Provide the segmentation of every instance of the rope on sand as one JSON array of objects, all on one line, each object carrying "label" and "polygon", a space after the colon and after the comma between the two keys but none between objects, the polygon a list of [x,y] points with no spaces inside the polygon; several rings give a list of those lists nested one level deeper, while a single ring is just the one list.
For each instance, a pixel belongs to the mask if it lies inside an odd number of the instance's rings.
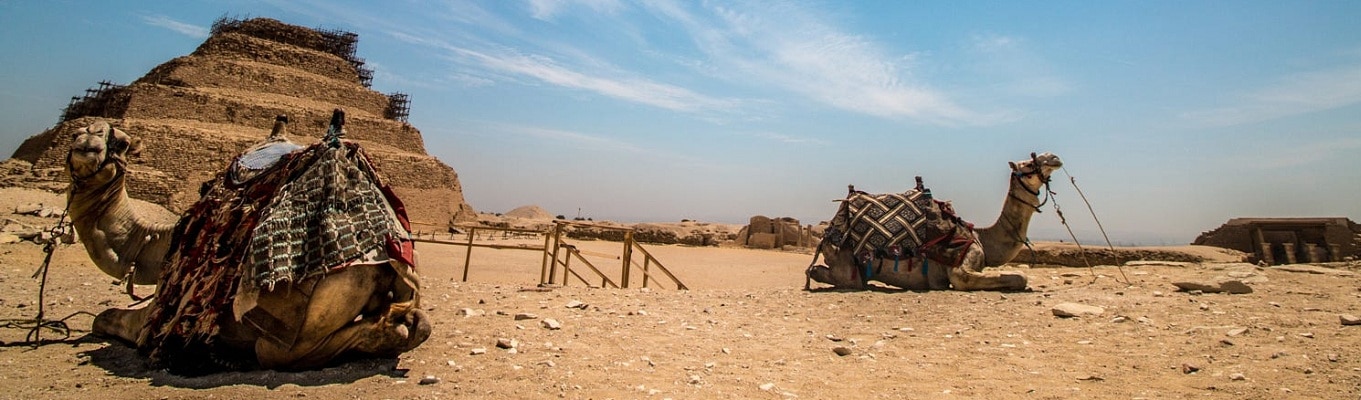
[{"label": "rope on sand", "polygon": [[[49,230],[49,240],[44,246],[45,257],[41,265],[31,278],[36,279],[41,277],[37,301],[38,309],[37,315],[32,319],[10,319],[0,320],[0,327],[15,329],[29,329],[24,341],[9,343],[0,342],[0,347],[28,345],[36,348],[41,345],[62,342],[70,338],[73,331],[66,322],[70,318],[80,315],[95,315],[85,311],[79,311],[60,319],[52,320],[45,320],[45,301],[44,296],[50,262],[60,240],[69,234],[70,224],[67,220],[69,209],[69,204],[62,214],[57,224]],[[44,329],[51,330],[63,335],[62,339],[52,340],[44,340],[40,337]]]}]

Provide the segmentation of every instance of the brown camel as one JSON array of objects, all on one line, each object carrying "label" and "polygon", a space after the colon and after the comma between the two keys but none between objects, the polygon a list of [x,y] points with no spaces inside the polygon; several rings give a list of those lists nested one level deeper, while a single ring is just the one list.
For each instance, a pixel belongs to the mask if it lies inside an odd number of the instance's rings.
[{"label": "brown camel", "polygon": [[[825,239],[818,247],[819,254],[825,254],[826,265],[813,265],[805,272],[809,280],[829,284],[836,288],[865,289],[870,280],[909,290],[933,290],[937,289],[1014,291],[1026,289],[1026,276],[1017,273],[985,274],[982,269],[1001,265],[1013,259],[1025,245],[1030,219],[1043,203],[1040,198],[1054,171],[1063,166],[1059,157],[1049,153],[1032,154],[1030,159],[1011,163],[1011,179],[1001,214],[993,225],[976,229],[954,216],[947,203],[936,203],[945,210],[945,219],[952,224],[944,230],[944,237],[915,251],[898,250],[895,243],[886,243],[877,253],[862,251],[858,254],[849,246],[839,247]],[[896,253],[886,255],[882,248],[893,248]],[[923,238],[929,241],[936,238]]]},{"label": "brown camel", "polygon": [[[270,138],[236,159],[217,179],[204,185],[203,198],[174,226],[149,223],[131,208],[125,185],[127,158],[138,150],[131,136],[100,121],[78,131],[67,157],[72,182],[68,200],[73,224],[93,261],[105,274],[139,284],[158,284],[153,300],[139,309],[109,309],[96,316],[93,332],[133,343],[156,366],[187,374],[258,367],[287,370],[316,368],[346,357],[392,357],[419,346],[430,334],[430,324],[419,307],[419,279],[415,271],[415,255],[406,236],[405,211],[373,171],[361,149],[347,141],[305,147],[289,144],[283,132],[287,119],[280,117]],[[311,257],[341,254],[334,246],[323,249],[310,248],[312,240],[280,243],[290,233],[275,228],[309,228],[304,238],[337,236],[333,231],[360,225],[348,222],[330,231],[306,224],[314,218],[292,218],[284,212],[305,208],[310,204],[328,207],[325,222],[336,225],[329,215],[346,215],[337,205],[378,204],[376,226],[388,227],[387,233],[340,232],[365,254],[341,260]],[[368,192],[351,190],[344,184],[330,185],[320,198],[315,191],[290,196],[290,190],[302,191],[297,181],[312,175],[328,177],[323,165],[348,177],[369,177]],[[318,272],[300,273],[288,267],[305,262],[325,263]],[[248,268],[252,263],[270,266],[264,273]],[[362,246],[386,242],[387,246]]]}]

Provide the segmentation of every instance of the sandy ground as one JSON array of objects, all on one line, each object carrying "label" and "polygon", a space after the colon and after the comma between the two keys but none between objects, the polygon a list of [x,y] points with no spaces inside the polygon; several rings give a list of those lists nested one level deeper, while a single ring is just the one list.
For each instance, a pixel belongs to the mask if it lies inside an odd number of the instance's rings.
[{"label": "sandy ground", "polygon": [[[28,330],[10,326],[0,329],[0,398],[27,399],[293,398],[356,399],[514,398],[632,399],[739,398],[766,399],[875,398],[1232,398],[1361,398],[1361,326],[1342,326],[1340,314],[1361,315],[1361,280],[1357,265],[1335,264],[1318,274],[1236,264],[1191,264],[1057,269],[1005,267],[1028,275],[1032,291],[1019,293],[802,291],[809,254],[711,247],[651,246],[646,247],[693,290],[676,292],[667,282],[626,289],[592,289],[578,283],[537,291],[542,255],[531,251],[474,249],[468,282],[462,282],[464,247],[421,243],[424,306],[434,321],[434,334],[423,346],[394,360],[364,360],[308,372],[235,372],[188,378],[150,369],[125,345],[87,336],[92,317],[77,314],[68,320],[76,331],[69,340],[36,348],[20,344]],[[47,316],[54,318],[128,304],[128,298],[95,268],[79,245],[60,247],[54,255],[45,298]],[[28,242],[0,245],[0,320],[32,318],[37,312],[38,281],[30,277],[43,259],[42,247]],[[1227,275],[1250,280],[1253,293],[1236,295],[1179,293],[1170,282]],[[611,279],[619,278],[621,243],[577,242]],[[5,215],[16,204],[57,197],[41,192],[0,190],[0,211]],[[1053,306],[1072,302],[1104,308],[1100,315],[1067,318],[1053,316]],[[542,239],[487,241],[541,247]],[[51,225],[55,220],[10,216],[20,222]],[[502,338],[516,341],[514,352],[495,346]],[[560,330],[544,328],[547,318],[560,322]]]}]

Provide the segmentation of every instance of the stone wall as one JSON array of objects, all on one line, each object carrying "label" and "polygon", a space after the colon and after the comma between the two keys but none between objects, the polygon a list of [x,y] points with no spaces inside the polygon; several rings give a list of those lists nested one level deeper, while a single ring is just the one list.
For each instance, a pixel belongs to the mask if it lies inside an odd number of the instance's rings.
[{"label": "stone wall", "polygon": [[749,224],[741,229],[737,235],[736,243],[741,246],[760,249],[779,249],[787,247],[815,247],[820,239],[820,231],[816,232],[813,226],[803,227],[796,218],[784,217],[772,219],[768,217],[758,215],[750,218]]}]

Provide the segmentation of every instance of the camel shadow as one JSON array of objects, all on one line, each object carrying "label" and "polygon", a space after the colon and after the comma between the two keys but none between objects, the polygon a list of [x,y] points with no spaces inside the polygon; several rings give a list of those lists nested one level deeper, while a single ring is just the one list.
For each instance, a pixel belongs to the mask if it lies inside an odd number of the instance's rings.
[{"label": "camel shadow", "polygon": [[280,371],[270,370],[228,371],[195,376],[175,375],[163,369],[153,369],[136,350],[117,340],[108,340],[91,334],[79,339],[86,342],[107,344],[101,347],[81,353],[89,357],[90,363],[120,377],[149,380],[152,385],[191,389],[207,389],[225,386],[240,385],[258,386],[273,389],[288,384],[303,386],[318,386],[351,383],[373,376],[386,376],[396,378],[405,378],[408,370],[397,368],[398,360],[394,358],[377,359],[373,358],[348,360],[322,369],[302,371]]}]

